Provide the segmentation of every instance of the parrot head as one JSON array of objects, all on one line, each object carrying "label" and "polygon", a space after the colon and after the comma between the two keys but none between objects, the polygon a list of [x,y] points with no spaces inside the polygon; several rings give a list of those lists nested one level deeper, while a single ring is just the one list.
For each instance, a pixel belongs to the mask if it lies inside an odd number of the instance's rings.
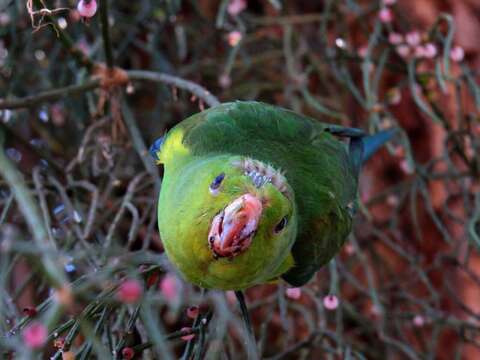
[{"label": "parrot head", "polygon": [[203,287],[233,290],[245,288],[271,280],[287,270],[293,264],[290,253],[296,234],[296,211],[293,193],[286,179],[280,171],[267,164],[242,156],[219,155],[211,157],[195,159],[181,169],[181,173],[170,176],[167,166],[159,204],[159,221],[160,231],[167,255],[188,280]]}]

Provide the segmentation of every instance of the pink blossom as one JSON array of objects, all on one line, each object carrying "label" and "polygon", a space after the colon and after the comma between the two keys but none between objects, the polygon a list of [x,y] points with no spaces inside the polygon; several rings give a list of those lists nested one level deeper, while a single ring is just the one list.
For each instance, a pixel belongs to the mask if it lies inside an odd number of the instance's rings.
[{"label": "pink blossom", "polygon": [[398,45],[396,48],[396,50],[397,54],[403,58],[407,58],[410,54],[410,48],[406,45]]},{"label": "pink blossom", "polygon": [[383,0],[383,5],[388,6],[394,5],[397,1],[398,0]]},{"label": "pink blossom", "polygon": [[247,4],[246,0],[231,0],[227,7],[227,11],[231,16],[235,16],[239,14],[246,9],[247,5]]},{"label": "pink blossom", "polygon": [[421,37],[419,32],[417,31],[413,31],[406,34],[406,41],[410,46],[414,47],[420,44],[421,41]]},{"label": "pink blossom", "polygon": [[90,18],[94,16],[97,10],[97,1],[95,0],[81,0],[78,2],[77,9],[78,11],[81,16],[86,18]]},{"label": "pink blossom", "polygon": [[417,327],[421,327],[425,324],[425,320],[423,316],[419,315],[415,315],[415,317],[413,319],[413,324]]},{"label": "pink blossom", "polygon": [[187,335],[185,335],[181,337],[182,340],[187,341],[192,340],[195,336],[196,335],[192,333],[192,328],[188,327],[183,327],[182,329],[181,327],[181,332]]},{"label": "pink blossom", "polygon": [[431,59],[435,57],[438,53],[437,48],[433,43],[428,43],[424,45],[424,56],[429,59]]},{"label": "pink blossom", "polygon": [[242,34],[240,31],[236,30],[231,32],[228,35],[228,42],[230,46],[234,47],[238,45],[242,39]]},{"label": "pink blossom", "polygon": [[456,46],[452,48],[450,52],[450,56],[451,60],[456,62],[460,62],[464,59],[465,53],[463,48],[459,46]]},{"label": "pink blossom", "polygon": [[380,21],[383,23],[391,23],[393,19],[393,12],[388,8],[382,8],[379,12],[378,16],[379,16]]},{"label": "pink blossom", "polygon": [[38,349],[42,347],[45,343],[47,339],[48,335],[48,330],[45,325],[39,322],[33,322],[25,328],[22,332],[22,336],[23,340],[27,347],[34,349]]},{"label": "pink blossom", "polygon": [[291,299],[296,300],[300,299],[301,295],[301,288],[297,287],[295,288],[287,288],[285,292],[287,297]]},{"label": "pink blossom", "polygon": [[128,279],[123,282],[119,287],[117,294],[119,300],[124,303],[130,304],[138,302],[141,297],[143,293],[143,286],[138,280],[134,279]]},{"label": "pink blossom", "polygon": [[334,295],[328,295],[324,297],[323,302],[324,307],[328,310],[334,310],[338,307],[339,303],[339,299]]},{"label": "pink blossom", "polygon": [[422,58],[426,57],[426,51],[424,46],[420,45],[419,45],[414,48],[414,56],[417,58]]},{"label": "pink blossom", "polygon": [[394,45],[398,45],[402,43],[404,40],[403,35],[402,35],[398,33],[392,32],[391,34],[390,32],[388,39],[390,43],[390,44]]},{"label": "pink blossom", "polygon": [[166,299],[166,300],[170,302],[174,302],[177,298],[179,294],[179,286],[178,281],[175,275],[168,273],[162,279],[160,283],[160,289],[163,295]]}]

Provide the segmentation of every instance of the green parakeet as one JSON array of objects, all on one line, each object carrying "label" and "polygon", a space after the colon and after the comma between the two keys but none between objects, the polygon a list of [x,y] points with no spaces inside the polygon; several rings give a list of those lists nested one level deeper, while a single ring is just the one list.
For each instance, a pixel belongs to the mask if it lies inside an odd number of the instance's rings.
[{"label": "green parakeet", "polygon": [[339,251],[351,229],[357,193],[358,176],[362,162],[391,137],[393,131],[381,132],[373,136],[367,136],[360,130],[321,123],[287,110],[257,102],[236,102],[223,104],[194,115],[178,124],[152,146],[151,150],[158,162],[164,164],[164,173],[158,206],[158,223],[166,254],[187,280],[202,287],[237,291],[281,277],[293,286],[300,286],[306,283],[321,266],[325,264]]}]

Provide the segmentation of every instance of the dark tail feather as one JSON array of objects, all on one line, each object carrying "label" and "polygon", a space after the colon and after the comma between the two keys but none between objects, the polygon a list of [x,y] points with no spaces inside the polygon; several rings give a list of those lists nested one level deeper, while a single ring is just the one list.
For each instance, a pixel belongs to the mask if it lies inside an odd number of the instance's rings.
[{"label": "dark tail feather", "polygon": [[366,162],[373,154],[387,142],[392,139],[395,134],[396,134],[397,130],[396,128],[392,128],[387,130],[381,131],[373,135],[370,135],[362,138],[363,145],[362,160],[362,164]]}]

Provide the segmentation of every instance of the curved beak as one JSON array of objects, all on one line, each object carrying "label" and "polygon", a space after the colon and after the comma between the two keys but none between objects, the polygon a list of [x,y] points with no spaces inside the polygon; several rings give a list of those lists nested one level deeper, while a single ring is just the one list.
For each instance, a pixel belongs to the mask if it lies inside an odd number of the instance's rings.
[{"label": "curved beak", "polygon": [[254,195],[247,193],[236,199],[227,206],[222,212],[215,216],[212,222],[208,238],[210,248],[213,252],[215,257],[226,257],[233,258],[249,248],[258,226],[259,221],[263,210],[262,202]]}]

